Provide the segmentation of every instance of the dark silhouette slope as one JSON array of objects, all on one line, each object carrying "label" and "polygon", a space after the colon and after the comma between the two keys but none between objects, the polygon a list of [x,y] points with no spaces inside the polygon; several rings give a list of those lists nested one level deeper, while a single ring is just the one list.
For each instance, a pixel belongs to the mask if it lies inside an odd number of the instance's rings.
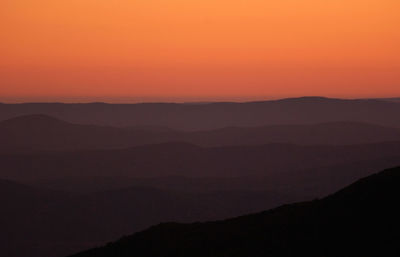
[{"label": "dark silhouette slope", "polygon": [[194,193],[182,191],[166,190],[144,187],[133,187],[90,194],[81,194],[69,193],[32,187],[5,180],[0,180],[0,256],[15,257],[50,257],[66,255],[105,243],[118,237],[122,234],[132,233],[161,222],[174,221],[187,222],[211,220],[258,211],[291,201],[290,197],[269,191],[215,191]]},{"label": "dark silhouette slope", "polygon": [[45,115],[27,115],[0,122],[0,151],[8,153],[14,152],[43,151],[65,151],[89,149],[107,149],[124,148],[147,144],[174,142],[185,142],[203,146],[259,145],[269,143],[288,143],[310,145],[315,144],[348,145],[352,144],[371,143],[390,141],[400,141],[400,129],[379,126],[365,123],[341,122],[306,125],[285,125],[247,128],[243,127],[234,127],[215,130],[190,132],[176,131],[159,127],[142,127],[122,128],[88,125],[71,124]]},{"label": "dark silhouette slope", "polygon": [[235,126],[244,126],[248,127],[285,124],[302,124],[344,121],[364,122],[396,127],[400,127],[400,103],[381,100],[347,100],[316,97],[305,97],[261,102],[237,103],[184,104],[162,103],[134,104],[106,104],[102,103],[80,104],[44,103],[20,104],[0,104],[0,121],[18,116],[32,114],[44,114],[56,117],[74,123],[91,124],[113,126],[140,126],[147,125],[164,126],[175,129],[194,130],[204,130]]},{"label": "dark silhouette slope", "polygon": [[261,213],[217,222],[185,224],[168,223],[159,225],[102,247],[74,255],[72,257],[129,257],[133,256],[150,257],[170,256],[177,257],[220,257],[224,256],[243,257],[269,256],[274,257],[300,256],[317,257],[326,256],[330,257],[343,256],[376,257],[381,256],[390,257],[399,256],[400,244],[400,236],[398,232],[400,228],[399,214],[400,210],[397,205],[400,195],[400,168],[396,168],[362,179],[354,184],[324,199],[289,205]]}]

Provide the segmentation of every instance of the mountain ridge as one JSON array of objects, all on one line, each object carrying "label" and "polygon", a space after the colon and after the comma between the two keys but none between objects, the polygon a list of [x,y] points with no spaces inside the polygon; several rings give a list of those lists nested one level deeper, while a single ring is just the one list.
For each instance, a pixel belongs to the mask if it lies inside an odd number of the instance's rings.
[{"label": "mountain ridge", "polygon": [[[67,152],[52,152],[20,154],[0,154],[0,164],[4,167],[0,171],[0,177],[16,180],[25,179],[31,177],[40,178],[62,177],[66,175],[75,176],[89,176],[93,175],[106,176],[112,174],[118,176],[143,177],[166,176],[184,175],[194,177],[220,176],[224,177],[251,176],[271,176],[279,173],[293,172],[301,167],[305,169],[310,169],[350,162],[364,161],[398,156],[400,152],[400,142],[364,144],[345,146],[316,145],[306,146],[290,144],[271,144],[252,146],[201,147],[187,143],[170,143],[139,146],[123,149],[95,150]],[[68,163],[68,165],[59,165],[63,163]]]},{"label": "mountain ridge", "polygon": [[160,189],[146,186],[136,186],[90,193],[74,193],[55,190],[22,184],[11,181],[0,180],[0,200],[1,204],[0,221],[0,255],[10,257],[51,257],[68,254],[112,240],[122,234],[138,231],[156,223],[170,221],[185,221],[210,220],[227,216],[244,214],[263,209],[267,206],[271,207],[276,206],[280,203],[291,201],[292,197],[269,191],[228,191],[192,192]]},{"label": "mountain ridge", "polygon": [[211,147],[239,145],[260,145],[270,143],[289,143],[306,145],[319,144],[345,145],[391,141],[400,141],[400,128],[395,128],[360,122],[342,121],[303,125],[276,125],[257,127],[227,127],[219,129],[200,131],[183,131],[173,130],[165,127],[141,126],[121,128],[106,126],[75,124],[46,115],[36,114],[16,117],[0,122],[0,151],[8,153],[22,151],[60,151],[83,150],[110,149],[126,148],[135,146],[176,142],[184,142],[207,147]]},{"label": "mountain ridge", "polygon": [[268,211],[236,218],[213,222],[184,224],[166,223],[151,227],[147,230],[124,237],[117,241],[102,247],[96,248],[73,255],[70,257],[88,257],[169,256],[180,257],[233,256],[237,257],[254,256],[331,256],[375,256],[397,256],[399,237],[395,232],[400,226],[398,218],[399,211],[392,203],[399,198],[400,168],[392,168],[360,180],[334,194],[319,200],[282,206]]},{"label": "mountain ridge", "polygon": [[256,126],[292,124],[306,124],[346,120],[366,122],[387,126],[400,127],[400,119],[398,115],[400,108],[400,103],[394,101],[361,99],[341,99],[314,97],[305,97],[255,102],[235,103],[182,104],[178,103],[150,103],[128,104],[63,104],[41,103],[19,104],[4,104],[0,106],[0,120],[22,115],[37,113],[46,114],[74,123],[124,127],[135,126],[162,126],[180,130],[206,130],[232,126]]}]

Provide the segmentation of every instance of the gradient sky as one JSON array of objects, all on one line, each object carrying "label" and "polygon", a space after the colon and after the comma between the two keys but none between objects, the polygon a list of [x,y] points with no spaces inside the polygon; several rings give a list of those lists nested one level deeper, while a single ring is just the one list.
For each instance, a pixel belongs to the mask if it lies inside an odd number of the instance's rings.
[{"label": "gradient sky", "polygon": [[312,95],[319,95],[335,97],[400,97],[400,0],[117,0],[0,0],[0,101],[7,102],[36,101],[167,101],[244,100]]}]

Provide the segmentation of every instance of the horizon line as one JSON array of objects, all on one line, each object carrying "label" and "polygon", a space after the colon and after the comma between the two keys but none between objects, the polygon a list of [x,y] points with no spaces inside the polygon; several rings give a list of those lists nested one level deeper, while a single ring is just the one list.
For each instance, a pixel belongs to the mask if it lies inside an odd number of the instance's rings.
[{"label": "horizon line", "polygon": [[116,99],[108,101],[99,101],[94,99],[93,101],[79,101],[78,99],[82,97],[77,97],[79,98],[75,100],[69,101],[48,100],[50,101],[45,100],[31,101],[32,100],[22,101],[1,101],[0,99],[0,104],[116,104],[159,104],[202,104],[225,103],[247,103],[268,102],[288,100],[303,99],[309,99],[344,100],[400,100],[400,96],[390,97],[331,97],[327,96],[311,95],[304,95],[306,96],[290,97],[282,97],[258,98],[247,97],[250,99],[236,100],[233,96],[231,100],[216,100],[218,99],[212,100],[183,100],[179,101],[175,100],[138,100],[124,101]]}]

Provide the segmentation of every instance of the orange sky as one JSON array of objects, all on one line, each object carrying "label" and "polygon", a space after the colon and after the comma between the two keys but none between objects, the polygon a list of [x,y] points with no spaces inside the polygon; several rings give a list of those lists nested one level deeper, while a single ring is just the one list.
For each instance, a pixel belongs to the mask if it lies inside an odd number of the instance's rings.
[{"label": "orange sky", "polygon": [[400,96],[400,0],[118,0],[0,0],[0,101],[6,102],[35,101],[163,101],[246,100],[307,95],[319,95],[337,97],[383,97]]}]

